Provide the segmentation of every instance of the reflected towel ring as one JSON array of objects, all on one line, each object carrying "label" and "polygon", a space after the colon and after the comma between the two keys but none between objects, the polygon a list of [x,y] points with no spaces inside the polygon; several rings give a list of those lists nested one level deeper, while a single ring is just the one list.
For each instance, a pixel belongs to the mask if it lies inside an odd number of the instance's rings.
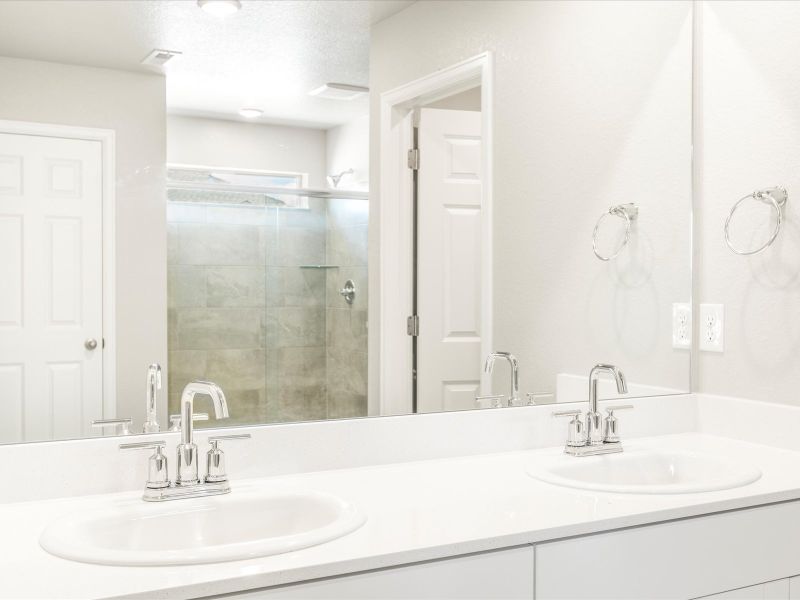
[{"label": "reflected towel ring", "polygon": [[[603,213],[598,220],[594,228],[592,236],[593,251],[596,257],[602,261],[609,261],[618,256],[625,247],[629,241],[633,221],[638,217],[638,206],[632,203],[629,203],[610,207],[607,212]],[[609,215],[618,217],[624,219],[625,223],[625,234],[624,239],[617,250],[612,254],[608,256],[601,255],[597,248],[597,235],[602,221]]]},{"label": "reflected towel ring", "polygon": [[[761,252],[773,244],[779,233],[782,225],[783,217],[783,209],[788,199],[788,193],[786,189],[782,187],[774,187],[755,191],[752,193],[743,197],[736,202],[731,209],[725,222],[724,231],[725,241],[728,247],[735,253],[739,255],[753,255]],[[741,204],[749,199],[758,200],[766,203],[771,204],[776,214],[776,225],[770,237],[763,245],[756,249],[747,251],[741,250],[735,247],[730,239],[729,228],[730,223],[734,214]]]}]

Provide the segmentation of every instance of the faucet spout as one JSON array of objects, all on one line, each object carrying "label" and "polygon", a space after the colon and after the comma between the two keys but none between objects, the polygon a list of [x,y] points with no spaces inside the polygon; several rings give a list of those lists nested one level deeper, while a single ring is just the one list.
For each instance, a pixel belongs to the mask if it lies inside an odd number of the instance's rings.
[{"label": "faucet spout", "polygon": [[509,406],[515,406],[519,398],[519,385],[518,362],[515,356],[508,352],[493,352],[488,355],[484,364],[484,371],[488,374],[492,374],[495,361],[498,358],[508,361],[511,369],[511,379],[510,383],[511,389],[511,393],[509,401]]},{"label": "faucet spout", "polygon": [[191,444],[193,441],[193,404],[195,395],[200,394],[204,394],[211,397],[216,419],[228,418],[229,415],[226,398],[221,388],[215,382],[195,380],[186,385],[182,393],[181,400],[181,444]]},{"label": "faucet spout", "polygon": [[162,371],[161,367],[158,363],[154,363],[148,366],[147,374],[146,397],[146,410],[145,421],[143,429],[143,433],[155,433],[160,431],[157,416],[157,405],[158,391],[162,386]]}]

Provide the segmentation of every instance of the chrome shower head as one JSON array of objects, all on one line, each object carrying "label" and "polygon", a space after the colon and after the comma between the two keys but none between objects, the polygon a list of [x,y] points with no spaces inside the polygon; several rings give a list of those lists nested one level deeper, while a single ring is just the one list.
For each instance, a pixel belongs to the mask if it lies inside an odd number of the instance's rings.
[{"label": "chrome shower head", "polygon": [[336,188],[340,182],[344,175],[353,174],[354,170],[351,168],[336,174],[328,175],[327,179],[331,187]]}]

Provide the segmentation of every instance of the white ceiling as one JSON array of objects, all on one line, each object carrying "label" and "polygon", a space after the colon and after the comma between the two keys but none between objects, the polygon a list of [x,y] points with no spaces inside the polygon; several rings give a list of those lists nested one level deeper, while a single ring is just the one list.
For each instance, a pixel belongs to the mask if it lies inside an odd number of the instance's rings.
[{"label": "white ceiling", "polygon": [[367,97],[347,102],[308,97],[308,92],[328,82],[369,86],[369,26],[413,4],[413,0],[331,0],[299,1],[242,0],[242,9],[234,15],[219,19],[199,9],[195,0],[0,0],[0,55],[144,72],[152,69],[139,63],[154,48],[182,51],[183,55],[167,66],[167,103],[169,112],[237,119],[239,107],[254,106],[266,111],[260,121],[327,128],[368,113]]}]

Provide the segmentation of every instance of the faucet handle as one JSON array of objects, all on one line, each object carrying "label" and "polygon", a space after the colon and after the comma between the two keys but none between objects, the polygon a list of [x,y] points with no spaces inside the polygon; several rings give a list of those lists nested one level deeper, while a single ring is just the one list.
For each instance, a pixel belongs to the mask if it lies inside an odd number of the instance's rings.
[{"label": "faucet handle", "polygon": [[527,392],[526,395],[527,401],[527,405],[530,406],[548,404],[554,404],[556,401],[554,393],[550,392]]},{"label": "faucet handle", "polygon": [[576,417],[581,415],[583,411],[575,409],[577,410],[563,411],[559,411],[552,413],[552,417]]},{"label": "faucet handle", "polygon": [[586,445],[586,435],[584,431],[584,425],[580,418],[583,412],[579,410],[571,410],[569,411],[560,411],[552,413],[553,417],[572,417],[568,425],[568,433],[566,445],[568,447],[578,447]]},{"label": "faucet handle", "polygon": [[[181,423],[182,415],[178,414],[174,414],[169,416],[170,424],[169,432],[179,432]],[[209,421],[209,413],[193,413],[192,421]]]},{"label": "faucet handle", "polygon": [[476,396],[475,399],[478,408],[501,408],[503,405],[503,400],[505,396],[501,394],[497,395]]},{"label": "faucet handle", "polygon": [[151,489],[160,489],[169,487],[168,467],[167,458],[162,451],[166,444],[165,440],[158,440],[154,441],[123,444],[119,445],[120,450],[151,449],[156,451],[148,458],[148,478],[145,487]]},{"label": "faucet handle", "polygon": [[129,435],[132,422],[132,418],[127,417],[125,418],[97,419],[92,421],[91,426],[94,428],[103,428],[111,426],[119,427],[118,433],[122,435]]},{"label": "faucet handle", "polygon": [[251,434],[247,433],[242,434],[233,434],[223,435],[209,436],[208,441],[212,446],[217,447],[219,442],[228,440],[251,439]]},{"label": "faucet handle", "polygon": [[228,479],[225,468],[225,459],[223,451],[219,447],[219,443],[223,441],[232,440],[248,439],[251,438],[251,434],[232,434],[228,435],[211,436],[207,439],[211,445],[211,449],[207,453],[207,468],[205,481],[209,483],[217,483],[226,481]]},{"label": "faucet handle", "polygon": [[613,412],[620,410],[633,409],[634,405],[614,405],[606,408],[607,415],[604,421],[604,434],[603,439],[605,443],[617,443],[620,441],[618,433],[618,421]]}]

